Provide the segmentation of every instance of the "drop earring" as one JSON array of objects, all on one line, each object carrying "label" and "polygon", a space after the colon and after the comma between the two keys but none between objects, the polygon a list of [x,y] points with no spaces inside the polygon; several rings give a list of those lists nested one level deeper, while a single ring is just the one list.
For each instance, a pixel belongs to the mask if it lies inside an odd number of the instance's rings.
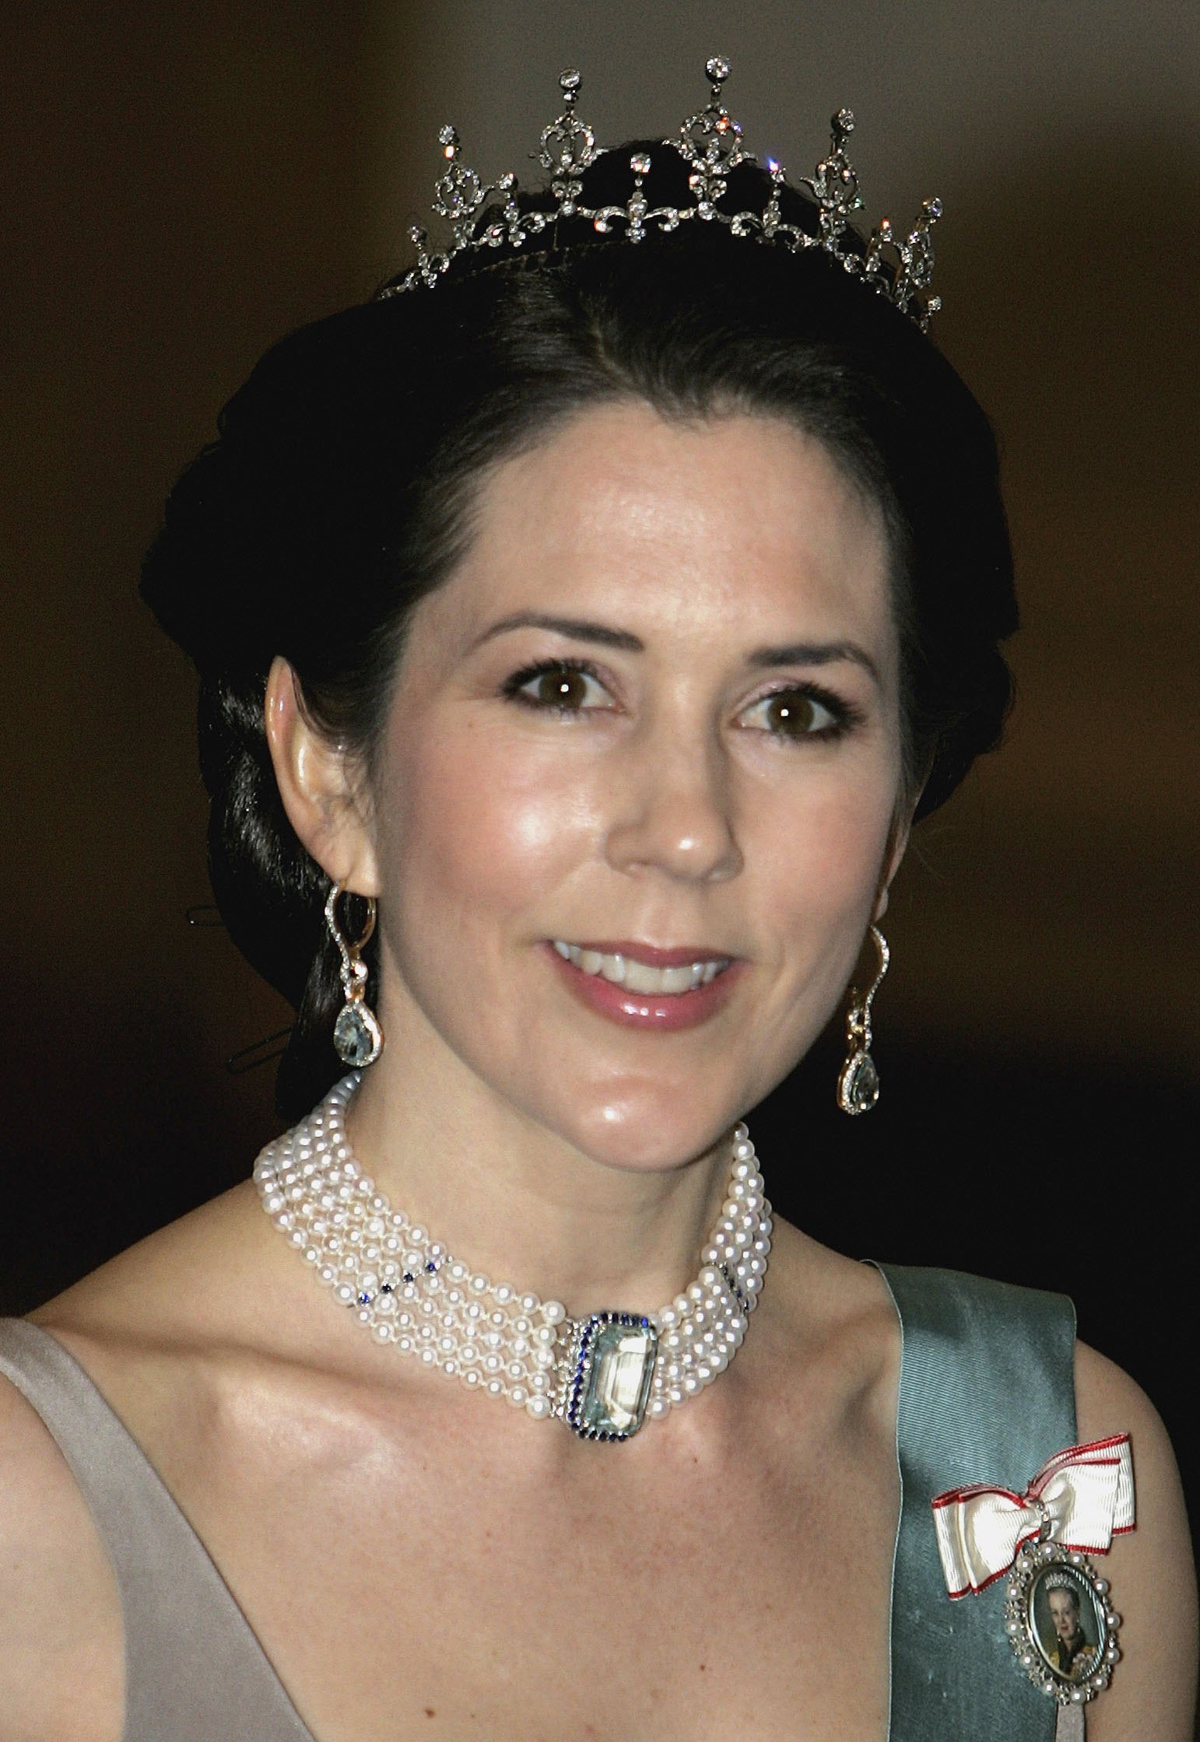
[{"label": "drop earring", "polygon": [[342,931],[337,919],[337,903],[344,890],[340,883],[334,883],[324,908],[326,924],[340,955],[340,975],[345,1001],[336,1019],[333,1032],[333,1045],[342,1062],[356,1069],[364,1068],[374,1062],[383,1050],[384,1039],[377,1017],[364,999],[369,973],[368,967],[361,959],[361,952],[373,933],[376,920],[376,903],[374,897],[362,897],[366,904],[366,920],[360,936],[354,941],[348,940]]},{"label": "drop earring", "polygon": [[869,931],[878,952],[879,968],[865,996],[852,987],[846,1027],[847,1039],[847,1055],[837,1081],[837,1103],[846,1114],[855,1115],[871,1110],[878,1101],[880,1089],[878,1072],[870,1053],[872,1034],[870,1010],[872,1001],[888,969],[890,958],[889,946],[877,926],[872,925]]}]

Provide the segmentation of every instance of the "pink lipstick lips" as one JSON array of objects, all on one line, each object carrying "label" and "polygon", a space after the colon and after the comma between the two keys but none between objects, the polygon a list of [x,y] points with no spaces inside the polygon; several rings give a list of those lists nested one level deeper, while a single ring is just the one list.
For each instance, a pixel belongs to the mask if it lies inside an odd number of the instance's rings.
[{"label": "pink lipstick lips", "polygon": [[683,946],[666,949],[632,941],[572,944],[552,940],[545,948],[572,994],[593,1011],[620,1025],[673,1033],[702,1024],[723,1008],[733,990],[741,963],[706,946]]}]

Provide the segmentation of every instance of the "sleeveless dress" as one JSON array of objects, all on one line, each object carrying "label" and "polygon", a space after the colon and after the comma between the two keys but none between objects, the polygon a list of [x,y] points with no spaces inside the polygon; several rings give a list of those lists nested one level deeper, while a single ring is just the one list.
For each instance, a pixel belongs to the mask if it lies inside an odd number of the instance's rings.
[{"label": "sleeveless dress", "polygon": [[[943,1585],[929,1505],[933,1495],[958,1484],[989,1482],[1022,1488],[1048,1456],[1075,1442],[1074,1312],[1067,1299],[946,1271],[880,1265],[903,1331],[896,1444],[902,1497],[894,1559],[891,1630],[891,1742],[1052,1742],[1057,1709],[1019,1672],[1005,1637],[1003,1580],[979,1595],[950,1602]],[[81,1367],[50,1334],[23,1320],[0,1320],[0,1371],[23,1392],[57,1442],[88,1504],[114,1567],[125,1620],[127,1742],[314,1742],[227,1585],[158,1475]]]}]

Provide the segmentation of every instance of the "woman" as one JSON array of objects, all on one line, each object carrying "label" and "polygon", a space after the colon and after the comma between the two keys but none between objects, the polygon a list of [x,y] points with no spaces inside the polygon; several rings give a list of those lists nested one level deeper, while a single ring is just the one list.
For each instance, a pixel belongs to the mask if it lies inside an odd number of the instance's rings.
[{"label": "woman", "polygon": [[[805,197],[745,161],[712,64],[713,101],[676,144],[596,154],[572,107],[542,139],[551,191],[483,203],[448,134],[442,205],[460,226],[446,270],[423,253],[415,281],[286,340],[264,359],[173,496],[145,574],[146,597],[198,666],[214,885],[227,925],[247,955],[298,1007],[279,1102],[301,1133],[268,1150],[250,1181],[137,1247],[6,1333],[0,1611],[11,1619],[0,1679],[0,1737],[576,1737],[887,1736],[1048,1736],[1055,1712],[1010,1657],[998,1589],[956,1602],[932,1589],[934,1493],[969,1480],[1017,1485],[1068,1444],[1130,1432],[1137,1449],[1139,1525],[1110,1555],[1126,1657],[1088,1714],[1093,1737],[1186,1735],[1190,1694],[1188,1604],[1164,1616],[1150,1591],[1191,1588],[1178,1479],[1155,1413],[1128,1379],[1085,1348],[1073,1359],[1062,1305],[986,1284],[864,1268],[770,1218],[738,1119],[789,1071],[830,1017],[885,906],[914,818],[936,807],[998,733],[1009,690],[997,643],[1015,624],[994,448],[982,413],[922,332],[929,213],[894,271],[845,228],[854,186],[839,141]],[[870,1104],[869,1025],[859,998],[843,1098]],[[316,1121],[304,1119],[350,1058],[365,1068]]]}]

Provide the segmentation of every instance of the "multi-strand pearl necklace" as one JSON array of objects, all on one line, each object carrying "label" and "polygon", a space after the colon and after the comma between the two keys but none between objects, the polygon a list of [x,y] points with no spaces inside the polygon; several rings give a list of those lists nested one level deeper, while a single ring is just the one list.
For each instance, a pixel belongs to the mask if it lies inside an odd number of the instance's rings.
[{"label": "multi-strand pearl necklace", "polygon": [[341,1081],[313,1112],[259,1155],[254,1172],[265,1211],[332,1293],[383,1345],[388,1343],[474,1388],[523,1408],[535,1419],[560,1418],[585,1438],[619,1440],[635,1433],[645,1417],[660,1419],[723,1372],[740,1345],[762,1286],[770,1248],[771,1212],[745,1126],[735,1131],[730,1182],[720,1218],[702,1254],[699,1276],[684,1292],[653,1314],[617,1312],[571,1320],[564,1305],[474,1272],[389,1202],[357,1165],[345,1132],[345,1108],[361,1077],[354,1072]]}]

